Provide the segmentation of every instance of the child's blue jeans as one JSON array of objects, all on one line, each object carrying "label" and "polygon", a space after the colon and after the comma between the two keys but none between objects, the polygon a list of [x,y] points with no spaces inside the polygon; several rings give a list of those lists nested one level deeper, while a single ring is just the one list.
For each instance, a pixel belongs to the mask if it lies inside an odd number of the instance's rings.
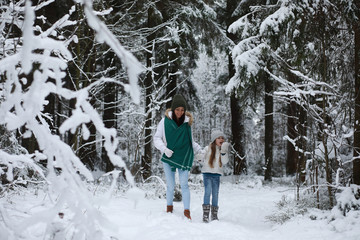
[{"label": "child's blue jeans", "polygon": [[204,200],[203,204],[205,205],[209,205],[210,203],[210,198],[212,195],[212,206],[217,207],[218,207],[218,200],[220,181],[220,174],[204,173],[203,174],[203,178],[205,190],[204,196]]},{"label": "child's blue jeans", "polygon": [[[166,193],[167,205],[173,205],[174,192],[175,186],[175,172],[171,171],[171,166],[167,163],[163,162],[163,165],[166,178],[167,189]],[[181,188],[183,204],[184,204],[184,209],[190,209],[190,191],[188,185],[188,181],[189,171],[188,171],[177,169],[179,173],[179,179]]]}]

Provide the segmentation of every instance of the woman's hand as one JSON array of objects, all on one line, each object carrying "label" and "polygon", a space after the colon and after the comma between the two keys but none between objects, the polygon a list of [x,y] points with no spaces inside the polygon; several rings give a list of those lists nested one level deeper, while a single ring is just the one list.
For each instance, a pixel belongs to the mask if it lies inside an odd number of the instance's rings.
[{"label": "woman's hand", "polygon": [[171,158],[172,154],[173,156],[173,151],[167,148],[166,148],[164,152],[167,157],[170,158]]}]

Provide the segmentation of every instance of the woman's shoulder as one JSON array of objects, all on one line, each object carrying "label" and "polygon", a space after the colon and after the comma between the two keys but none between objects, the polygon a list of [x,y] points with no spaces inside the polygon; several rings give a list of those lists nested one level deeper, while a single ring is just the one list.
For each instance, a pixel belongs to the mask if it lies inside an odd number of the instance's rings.
[{"label": "woman's shoulder", "polygon": [[166,117],[169,119],[171,119],[172,113],[171,108],[167,108],[169,109],[166,109],[164,116],[165,114],[165,118]]},{"label": "woman's shoulder", "polygon": [[193,122],[193,117],[191,113],[187,111],[186,110],[185,115],[188,119],[188,123],[190,127],[191,126]]}]

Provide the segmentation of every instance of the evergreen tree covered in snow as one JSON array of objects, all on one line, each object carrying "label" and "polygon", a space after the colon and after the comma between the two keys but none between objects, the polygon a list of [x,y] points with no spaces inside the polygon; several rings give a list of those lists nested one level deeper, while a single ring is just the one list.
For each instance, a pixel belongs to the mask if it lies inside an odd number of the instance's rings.
[{"label": "evergreen tree covered in snow", "polygon": [[[66,74],[68,63],[74,58],[68,48],[70,43],[77,40],[75,35],[68,38],[62,36],[52,37],[65,26],[73,24],[68,18],[75,10],[75,5],[49,28],[43,29],[35,23],[36,16],[40,18],[45,17],[37,14],[40,9],[51,2],[46,2],[32,7],[31,1],[20,1],[12,10],[18,12],[21,17],[19,24],[22,34],[17,50],[6,54],[0,61],[1,84],[0,123],[10,131],[23,128],[23,138],[34,136],[39,149],[33,153],[10,153],[0,150],[0,162],[2,166],[7,166],[6,172],[2,171],[8,181],[13,181],[13,168],[31,167],[45,181],[48,196],[51,200],[49,205],[42,211],[31,214],[17,226],[11,223],[15,221],[6,213],[6,209],[0,208],[1,215],[9,217],[3,220],[8,224],[0,226],[2,236],[13,239],[24,238],[31,228],[37,224],[43,222],[47,224],[46,230],[41,234],[47,239],[56,233],[52,227],[59,213],[67,215],[73,224],[65,233],[66,238],[102,239],[107,237],[103,231],[111,226],[99,213],[84,180],[92,181],[93,177],[91,173],[80,160],[73,150],[61,137],[68,132],[74,133],[81,127],[81,135],[77,136],[87,140],[90,134],[86,124],[92,122],[104,140],[104,147],[110,160],[114,166],[126,168],[124,161],[115,154],[118,143],[115,129],[105,127],[100,115],[90,103],[89,92],[96,86],[112,80],[102,79],[81,88],[68,88]],[[87,24],[95,31],[97,41],[104,42],[110,46],[123,63],[129,77],[129,83],[116,82],[125,88],[135,103],[139,103],[140,93],[137,83],[137,77],[143,69],[141,65],[132,54],[125,50],[108,29],[97,17],[90,1],[79,2],[78,7],[82,6]],[[69,116],[61,125],[59,129],[60,136],[53,132],[47,121],[52,119],[45,110],[48,103],[47,98],[51,93],[61,99],[74,100],[74,106]],[[129,171],[125,171],[128,182],[133,186],[134,182]],[[45,170],[39,167],[39,161],[45,161]],[[116,179],[120,171],[112,171],[112,177]]]},{"label": "evergreen tree covered in snow", "polygon": [[[287,162],[287,174],[297,173],[299,185],[304,182],[315,184],[320,174],[327,183],[329,204],[333,205],[334,188],[330,185],[334,183],[338,167],[349,158],[348,144],[351,140],[351,118],[342,118],[353,111],[349,104],[351,97],[344,90],[349,83],[349,75],[344,72],[352,71],[345,62],[352,61],[347,57],[352,55],[348,50],[346,42],[351,41],[351,30],[345,26],[344,16],[340,10],[339,2],[335,4],[325,1],[289,1],[285,0],[272,3],[268,1],[262,5],[255,5],[250,7],[250,12],[239,19],[230,26],[229,31],[238,34],[241,39],[233,50],[233,57],[237,72],[228,85],[228,91],[235,90],[245,95],[248,88],[255,85],[260,79],[261,73],[265,71],[276,84],[274,94],[278,100],[287,104],[287,134],[284,138],[288,141]],[[345,56],[343,61],[338,60],[338,56]],[[344,33],[340,31],[342,27],[349,31]],[[317,175],[317,171],[323,172]]]}]

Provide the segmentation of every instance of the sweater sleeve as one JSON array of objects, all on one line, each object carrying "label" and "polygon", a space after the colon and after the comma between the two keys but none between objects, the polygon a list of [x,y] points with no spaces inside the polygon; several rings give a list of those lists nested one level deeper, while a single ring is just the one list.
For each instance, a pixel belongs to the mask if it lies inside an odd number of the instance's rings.
[{"label": "sweater sleeve", "polygon": [[198,143],[194,142],[194,139],[193,141],[193,145],[192,143],[193,147],[194,153],[199,153],[197,152],[201,151],[202,148],[201,147]]},{"label": "sweater sleeve", "polygon": [[166,144],[164,140],[165,138],[164,121],[164,117],[159,123],[157,127],[156,133],[155,134],[153,138],[154,142],[154,146],[163,153],[165,153],[164,152],[166,148]]},{"label": "sweater sleeve", "polygon": [[195,160],[201,163],[204,163],[205,162],[205,158],[207,150],[208,147],[203,148],[205,149],[199,151],[195,156]]},{"label": "sweater sleeve", "polygon": [[199,144],[195,142],[193,136],[191,132],[192,143],[192,147],[193,147],[194,154],[200,153],[200,152],[202,148]]}]

